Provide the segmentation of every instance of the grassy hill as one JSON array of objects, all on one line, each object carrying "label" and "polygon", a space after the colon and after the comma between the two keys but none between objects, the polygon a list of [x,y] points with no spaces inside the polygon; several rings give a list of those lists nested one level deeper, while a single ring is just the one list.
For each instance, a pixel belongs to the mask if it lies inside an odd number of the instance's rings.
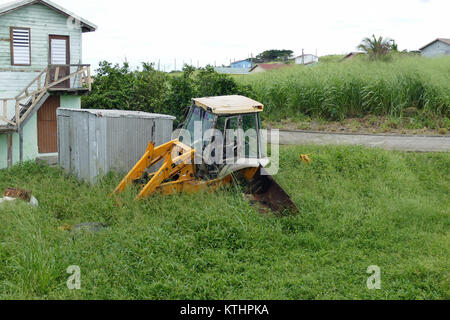
[{"label": "grassy hill", "polygon": [[[262,215],[244,199],[239,189],[232,187],[219,193],[202,193],[194,195],[178,195],[165,198],[156,196],[146,201],[134,202],[135,191],[131,190],[119,198],[109,196],[121,177],[110,176],[95,187],[82,183],[58,170],[31,163],[0,171],[0,189],[12,186],[30,189],[41,203],[36,210],[23,203],[0,205],[0,299],[67,298],[96,299],[448,299],[450,295],[448,276],[449,260],[450,154],[420,154],[392,152],[356,147],[285,147],[281,149],[281,169],[276,178],[292,196],[302,213],[298,216],[280,218]],[[108,223],[109,227],[100,232],[75,234],[58,230],[60,226],[86,222]],[[366,286],[367,267],[378,264],[382,273],[382,290],[369,291]],[[81,269],[81,291],[71,291],[66,288],[67,266],[78,265]],[[299,153],[308,153],[313,161],[309,166],[299,161]]]}]

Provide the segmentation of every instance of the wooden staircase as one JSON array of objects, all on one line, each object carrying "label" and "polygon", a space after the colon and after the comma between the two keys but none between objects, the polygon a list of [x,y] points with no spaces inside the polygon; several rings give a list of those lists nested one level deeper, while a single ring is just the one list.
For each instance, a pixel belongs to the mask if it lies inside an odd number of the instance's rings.
[{"label": "wooden staircase", "polygon": [[[80,64],[72,64],[68,65],[49,65],[43,70],[14,98],[0,98],[0,134],[8,134],[8,167],[12,165],[12,133],[19,133],[20,155],[20,161],[23,162],[23,138],[22,131],[23,127],[31,117],[44,103],[50,94],[58,94],[70,92],[79,94],[91,91],[91,76],[90,65]],[[8,117],[8,104],[12,102],[15,106],[14,117]]]}]

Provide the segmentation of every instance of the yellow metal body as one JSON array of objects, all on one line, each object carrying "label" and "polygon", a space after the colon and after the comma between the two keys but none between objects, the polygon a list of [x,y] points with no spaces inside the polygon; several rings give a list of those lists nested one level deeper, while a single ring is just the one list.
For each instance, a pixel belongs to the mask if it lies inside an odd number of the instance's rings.
[{"label": "yellow metal body", "polygon": [[[265,208],[281,214],[288,212],[297,213],[298,209],[289,196],[283,189],[264,169],[265,159],[258,159],[256,165],[249,163],[248,167],[223,165],[222,170],[218,167],[214,168],[213,172],[203,172],[209,170],[209,166],[199,166],[195,165],[196,150],[182,143],[177,139],[157,147],[151,142],[148,146],[144,155],[116,188],[114,194],[122,193],[132,184],[136,184],[142,187],[135,199],[144,199],[156,193],[167,195],[180,192],[193,193],[202,190],[215,190],[222,186],[232,183],[236,176],[239,180],[246,180],[247,184],[246,192],[253,195],[252,199]],[[216,115],[216,121],[218,121],[217,115],[233,115],[258,113],[263,111],[263,105],[246,97],[236,96],[225,96],[194,99],[194,104],[212,114]],[[211,175],[215,175],[228,174],[224,177],[218,178],[207,178]],[[309,157],[302,155],[302,161],[310,162]],[[160,168],[154,172],[148,172],[153,168]]]},{"label": "yellow metal body", "polygon": [[[116,194],[125,191],[128,186],[138,181],[144,177],[148,169],[162,161],[162,165],[158,171],[148,174],[149,180],[143,187],[136,199],[146,198],[153,194],[158,192],[166,195],[181,192],[193,193],[205,189],[214,190],[223,185],[231,183],[232,179],[231,175],[218,179],[206,181],[195,178],[195,171],[194,158],[195,150],[185,145],[178,140],[174,140],[165,144],[155,148],[153,143],[149,144],[144,155],[122,181],[114,192]],[[249,180],[255,175],[257,168],[243,169],[243,176]]]}]

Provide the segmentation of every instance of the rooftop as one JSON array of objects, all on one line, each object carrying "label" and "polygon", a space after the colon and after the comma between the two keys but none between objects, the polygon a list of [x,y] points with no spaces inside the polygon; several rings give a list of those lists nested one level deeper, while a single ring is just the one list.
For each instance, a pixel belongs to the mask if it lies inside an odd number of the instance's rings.
[{"label": "rooftop", "polygon": [[72,113],[74,112],[85,113],[89,113],[94,115],[98,117],[111,118],[130,118],[151,119],[160,119],[175,120],[175,117],[167,115],[151,113],[137,111],[117,110],[95,109],[77,109],[59,108],[58,113],[64,114],[68,112]]},{"label": "rooftop", "polygon": [[240,68],[222,67],[218,67],[214,68],[215,71],[222,74],[249,74],[250,68]]},{"label": "rooftop", "polygon": [[450,39],[448,38],[438,38],[434,40],[428,44],[419,49],[420,50],[422,50],[438,41],[445,43],[449,45],[450,45]]},{"label": "rooftop", "polygon": [[97,26],[87,20],[82,18],[53,2],[49,0],[18,0],[20,1],[15,1],[0,5],[0,16],[4,15],[29,5],[37,4],[41,4],[46,6],[68,17],[72,17],[79,21],[80,21],[83,32],[89,32],[97,30]]},{"label": "rooftop", "polygon": [[254,67],[249,71],[251,71],[258,67],[259,67],[265,70],[274,70],[290,66],[286,64],[277,63],[273,63],[275,64],[259,64]]},{"label": "rooftop", "polygon": [[261,103],[246,97],[237,95],[233,95],[231,96],[221,96],[213,97],[197,98],[193,99],[194,104],[207,110],[215,114],[238,114],[249,113],[262,112],[265,107]]},{"label": "rooftop", "polygon": [[294,59],[308,56],[319,57],[313,54],[306,53],[302,55],[300,55],[295,57]]},{"label": "rooftop", "polygon": [[242,62],[250,62],[250,59],[242,59],[244,60],[240,60],[232,62],[231,61],[231,65],[236,64]]}]

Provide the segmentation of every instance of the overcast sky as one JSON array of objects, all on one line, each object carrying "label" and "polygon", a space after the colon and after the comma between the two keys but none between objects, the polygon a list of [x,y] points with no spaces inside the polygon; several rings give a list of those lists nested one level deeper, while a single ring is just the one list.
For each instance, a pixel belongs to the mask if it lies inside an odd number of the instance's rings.
[{"label": "overcast sky", "polygon": [[[153,62],[161,61],[161,68],[172,69],[176,59],[178,68],[185,62],[195,65],[218,64],[229,64],[230,60],[247,58],[251,54],[255,55],[267,49],[290,49],[299,55],[304,48],[306,53],[316,53],[320,56],[328,54],[341,54],[354,51],[362,38],[374,34],[395,39],[401,49],[415,50],[438,37],[450,37],[450,0],[311,0],[303,1],[273,0],[269,1],[229,0],[171,0],[152,1],[138,0],[52,0],[62,6],[99,26],[96,32],[84,34],[83,53],[84,62],[97,66],[100,59],[118,63],[126,60],[135,66],[144,61]],[[2,4],[10,1],[0,0]]]}]

